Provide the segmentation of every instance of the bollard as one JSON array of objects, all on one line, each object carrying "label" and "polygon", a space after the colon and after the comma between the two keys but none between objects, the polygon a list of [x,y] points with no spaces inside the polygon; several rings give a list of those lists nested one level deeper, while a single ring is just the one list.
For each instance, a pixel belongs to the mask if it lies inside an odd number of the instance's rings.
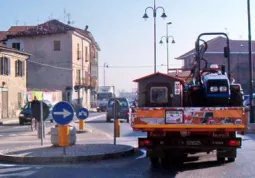
[{"label": "bollard", "polygon": [[120,120],[118,119],[115,120],[116,124],[116,131],[115,134],[116,132],[116,137],[120,137]]},{"label": "bollard", "polygon": [[82,130],[84,129],[85,122],[83,121],[85,120],[79,120],[79,129]]},{"label": "bollard", "polygon": [[69,125],[63,125],[65,126],[61,125],[58,125],[58,132],[59,146],[64,146],[62,147],[67,146],[69,145]]}]

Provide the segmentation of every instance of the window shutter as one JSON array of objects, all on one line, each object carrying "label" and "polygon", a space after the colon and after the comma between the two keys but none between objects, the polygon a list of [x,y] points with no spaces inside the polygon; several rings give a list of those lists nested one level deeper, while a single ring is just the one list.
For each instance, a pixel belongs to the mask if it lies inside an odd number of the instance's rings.
[{"label": "window shutter", "polygon": [[3,57],[1,57],[0,60],[0,74],[3,75],[4,73],[4,68],[3,61]]},{"label": "window shutter", "polygon": [[25,76],[25,61],[24,61],[20,64],[22,64],[21,67],[22,68],[21,71],[21,76]]},{"label": "window shutter", "polygon": [[18,61],[16,59],[15,64],[15,76],[18,76]]}]

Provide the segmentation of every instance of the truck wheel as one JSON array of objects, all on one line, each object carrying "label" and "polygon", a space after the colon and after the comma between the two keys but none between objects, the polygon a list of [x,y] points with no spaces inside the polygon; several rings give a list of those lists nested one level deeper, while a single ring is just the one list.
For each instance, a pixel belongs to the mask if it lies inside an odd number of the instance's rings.
[{"label": "truck wheel", "polygon": [[235,162],[235,158],[228,158],[228,162]]},{"label": "truck wheel", "polygon": [[24,125],[24,121],[20,119],[19,121],[19,125]]},{"label": "truck wheel", "polygon": [[220,163],[224,163],[225,161],[225,157],[221,157],[217,156],[217,161]]},{"label": "truck wheel", "polygon": [[154,168],[158,167],[159,163],[159,158],[150,157],[151,167]]}]

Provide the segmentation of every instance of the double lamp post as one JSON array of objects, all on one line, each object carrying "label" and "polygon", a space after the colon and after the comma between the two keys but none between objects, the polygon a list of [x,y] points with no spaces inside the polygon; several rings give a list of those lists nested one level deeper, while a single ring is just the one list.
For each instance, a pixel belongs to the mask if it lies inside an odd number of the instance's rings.
[{"label": "double lamp post", "polygon": [[[147,16],[147,11],[148,9],[152,9],[153,13],[154,25],[154,73],[158,72],[156,71],[157,55],[156,47],[157,43],[156,36],[156,24],[157,10],[160,9],[163,11],[161,16],[164,20],[167,16],[165,12],[165,9],[161,6],[156,6],[156,0],[154,0],[154,4],[152,8],[152,6],[150,6],[145,9],[145,13],[144,13],[143,17],[145,20],[149,18],[148,14]],[[166,36],[162,36],[160,42],[160,44],[163,44],[163,38],[167,39],[166,40],[167,46],[167,72],[168,74],[169,62],[169,54],[168,50],[169,46],[169,38],[172,38],[172,43],[175,43],[174,37],[168,35],[168,25],[172,24],[172,22],[170,22],[166,24]]]}]

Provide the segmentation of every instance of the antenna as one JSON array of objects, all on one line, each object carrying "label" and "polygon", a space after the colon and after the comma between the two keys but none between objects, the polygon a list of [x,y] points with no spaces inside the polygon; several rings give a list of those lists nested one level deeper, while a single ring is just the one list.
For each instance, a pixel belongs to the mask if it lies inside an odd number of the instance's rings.
[{"label": "antenna", "polygon": [[15,24],[16,22],[16,26],[18,26],[19,20],[16,20]]},{"label": "antenna", "polygon": [[66,18],[67,16],[66,9],[64,9],[64,21],[66,24]]},{"label": "antenna", "polygon": [[37,15],[37,25],[39,25],[40,21],[39,17]]},{"label": "antenna", "polygon": [[229,29],[225,28],[226,34],[229,36],[228,30]]},{"label": "antenna", "polygon": [[67,23],[68,25],[73,24],[74,24],[74,21],[71,21],[71,14],[69,13],[67,13],[67,19],[68,17]]}]

